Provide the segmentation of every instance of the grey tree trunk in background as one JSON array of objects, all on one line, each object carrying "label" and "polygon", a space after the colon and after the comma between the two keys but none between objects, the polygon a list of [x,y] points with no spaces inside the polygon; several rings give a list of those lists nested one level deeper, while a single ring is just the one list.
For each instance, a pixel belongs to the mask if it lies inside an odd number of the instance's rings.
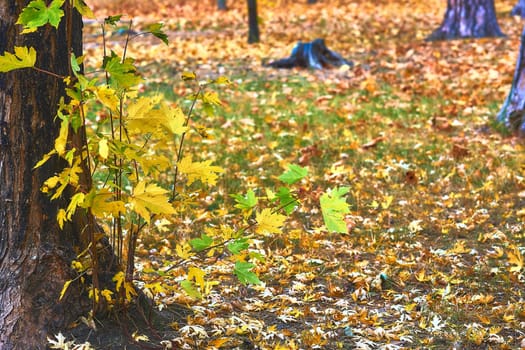
[{"label": "grey tree trunk in background", "polygon": [[498,24],[494,4],[494,0],[448,0],[444,19],[440,27],[425,39],[428,41],[470,38],[497,37],[504,36]]},{"label": "grey tree trunk in background", "polygon": [[248,22],[249,26],[248,43],[256,43],[260,41],[260,38],[258,22],[257,8],[257,4],[256,0],[247,0],[248,10]]},{"label": "grey tree trunk in background", "polygon": [[505,100],[501,109],[497,116],[497,120],[505,124],[511,131],[516,132],[521,136],[525,136],[525,27],[521,36],[521,41],[518,58],[515,70],[511,87],[509,94]]},{"label": "grey tree trunk in background", "polygon": [[223,10],[221,11],[227,10],[226,0],[217,0],[218,11],[219,10]]},{"label": "grey tree trunk in background", "polygon": [[518,2],[513,8],[511,12],[511,15],[514,16],[519,16],[523,18],[525,18],[525,0],[519,0]]},{"label": "grey tree trunk in background", "polygon": [[[52,201],[39,190],[43,181],[62,169],[57,160],[50,160],[40,168],[33,170],[34,166],[50,148],[59,131],[55,118],[60,97],[65,97],[64,84],[60,79],[28,69],[24,69],[0,74],[0,350],[46,349],[46,337],[55,334],[90,309],[80,302],[79,288],[70,288],[62,302],[57,302],[65,281],[75,276],[70,268],[71,260],[76,256],[73,245],[79,246],[79,230],[75,226],[59,230],[56,219],[59,201]],[[70,46],[78,57],[82,53],[82,22],[80,16],[75,15],[68,24],[72,31],[69,47],[64,22],[57,30],[48,26],[28,35],[19,35],[20,27],[15,24],[20,13],[30,0],[1,0],[0,5],[0,52],[13,52],[15,46],[30,46],[36,49],[38,67],[64,76],[68,75],[68,50]]]}]

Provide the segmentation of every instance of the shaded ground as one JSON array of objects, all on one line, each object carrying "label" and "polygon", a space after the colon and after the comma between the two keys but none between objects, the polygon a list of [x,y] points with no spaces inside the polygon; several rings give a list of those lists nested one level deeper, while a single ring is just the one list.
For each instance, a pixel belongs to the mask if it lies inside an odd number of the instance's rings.
[{"label": "shaded ground", "polygon": [[168,340],[177,336],[171,325],[184,321],[191,312],[188,308],[181,305],[174,304],[160,311],[143,299],[139,306],[134,305],[128,310],[118,313],[114,312],[106,317],[85,318],[76,325],[72,326],[71,331],[65,332],[67,340],[72,340],[77,344],[89,344],[96,349],[115,350],[125,349],[130,350],[153,349],[163,349],[172,343]]}]

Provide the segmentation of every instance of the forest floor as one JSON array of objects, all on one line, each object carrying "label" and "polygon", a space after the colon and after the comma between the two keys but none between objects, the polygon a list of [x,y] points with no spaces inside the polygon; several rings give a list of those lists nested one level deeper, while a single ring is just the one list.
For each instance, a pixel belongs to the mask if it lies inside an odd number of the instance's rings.
[{"label": "forest floor", "polygon": [[[525,349],[525,225],[525,155],[522,141],[506,132],[494,119],[509,91],[518,53],[522,21],[509,15],[515,0],[496,1],[499,23],[507,38],[430,42],[423,41],[442,22],[446,0],[322,1],[314,5],[259,0],[261,43],[248,45],[244,1],[225,12],[216,11],[212,1],[148,1],[126,2],[93,0],[97,17],[125,12],[134,17],[133,28],[139,31],[152,21],[164,21],[170,41],[168,47],[153,37],[142,36],[129,44],[128,55],[136,59],[146,80],[144,90],[161,92],[170,100],[179,101],[196,89],[179,79],[183,71],[193,71],[202,79],[226,76],[234,83],[217,91],[223,103],[214,116],[196,118],[196,127],[207,132],[207,140],[196,133],[189,138],[188,152],[204,156],[225,169],[215,189],[194,200],[199,204],[169,232],[145,234],[140,240],[139,278],[146,282],[161,278],[171,287],[154,296],[159,305],[185,304],[192,312],[170,324],[174,334],[168,341],[178,349]],[[261,197],[267,188],[277,190],[277,178],[290,163],[308,167],[309,175],[299,184],[300,206],[289,218],[280,234],[258,237],[252,242],[263,257],[255,268],[263,285],[243,286],[228,272],[232,262],[212,254],[190,262],[206,272],[206,279],[217,284],[193,300],[177,287],[188,266],[178,263],[177,244],[184,239],[200,237],[206,227],[217,224],[240,227],[243,215],[235,212],[233,195],[251,190]],[[289,56],[295,42],[324,38],[328,47],[354,62],[355,67],[322,71],[268,69],[262,63]],[[319,196],[329,188],[348,186],[351,212],[346,218],[347,234],[327,233],[319,209]],[[100,26],[90,22],[85,26],[87,66],[100,66],[101,51]],[[125,35],[106,35],[113,50],[122,50]],[[138,342],[150,346],[161,342],[151,336]]]}]

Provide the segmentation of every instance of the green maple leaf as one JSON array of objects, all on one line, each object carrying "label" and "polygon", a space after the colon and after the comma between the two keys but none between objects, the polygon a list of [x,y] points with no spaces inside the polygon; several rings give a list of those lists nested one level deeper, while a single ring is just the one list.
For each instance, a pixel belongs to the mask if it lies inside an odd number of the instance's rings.
[{"label": "green maple leaf", "polygon": [[196,299],[201,299],[202,297],[201,293],[199,291],[192,282],[187,280],[184,280],[180,282],[180,284],[184,291],[190,296]]},{"label": "green maple leaf", "polygon": [[346,222],[344,220],[344,215],[350,212],[348,202],[347,204],[345,196],[349,191],[349,187],[342,187],[340,188],[336,188],[324,194],[320,197],[320,202],[323,218],[327,229],[332,232],[343,233],[347,232]]},{"label": "green maple leaf", "polygon": [[22,24],[24,27],[22,34],[34,32],[40,27],[48,23],[57,28],[64,13],[61,8],[65,0],[53,0],[48,7],[43,0],[33,0],[23,9],[16,23],[17,24]]},{"label": "green maple leaf", "polygon": [[104,19],[104,23],[106,24],[113,25],[117,25],[117,22],[119,22],[122,16],[121,13],[120,15],[116,15],[107,17]]},{"label": "green maple leaf", "polygon": [[248,284],[261,284],[261,282],[255,273],[250,270],[256,266],[252,263],[239,261],[235,263],[234,272],[237,277],[241,283],[245,285]]},{"label": "green maple leaf", "polygon": [[289,188],[284,187],[280,187],[275,195],[279,200],[281,205],[285,207],[283,207],[287,215],[290,215],[299,204],[299,202],[293,197],[291,192]]},{"label": "green maple leaf", "polygon": [[143,80],[138,74],[136,68],[133,64],[133,59],[129,58],[125,59],[124,62],[121,62],[121,58],[117,56],[113,51],[111,57],[105,57],[104,63],[104,67],[106,71],[110,74],[110,81],[112,86],[116,88],[121,88],[125,89],[130,88],[139,84]]},{"label": "green maple leaf", "polygon": [[147,31],[162,41],[167,45],[169,44],[167,35],[166,34],[162,28],[164,24],[162,23],[156,23],[149,25],[146,29]]},{"label": "green maple leaf", "polygon": [[204,234],[202,234],[200,238],[193,239],[189,242],[191,246],[194,250],[198,252],[206,249],[210,247],[213,243],[213,239],[210,237]]},{"label": "green maple leaf", "polygon": [[246,193],[246,195],[244,196],[240,194],[231,194],[230,196],[235,199],[235,200],[238,203],[234,206],[242,210],[249,210],[253,208],[257,205],[258,200],[253,190],[249,189]]},{"label": "green maple leaf", "polygon": [[308,173],[307,169],[300,166],[293,164],[288,165],[288,170],[278,177],[278,179],[290,185],[295,183],[299,181],[305,177]]},{"label": "green maple leaf", "polygon": [[232,254],[236,255],[240,254],[240,252],[248,248],[249,246],[248,239],[246,238],[240,238],[231,243],[227,244],[227,248]]}]

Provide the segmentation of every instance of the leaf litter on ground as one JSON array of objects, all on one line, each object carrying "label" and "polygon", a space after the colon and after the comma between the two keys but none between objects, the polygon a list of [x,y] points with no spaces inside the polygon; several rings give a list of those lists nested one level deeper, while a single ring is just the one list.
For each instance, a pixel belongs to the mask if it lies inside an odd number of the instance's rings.
[{"label": "leaf litter on ground", "polygon": [[[164,1],[136,2],[135,8],[93,0],[96,16],[125,12],[133,17],[136,30],[158,20],[164,20],[170,45],[143,35],[130,43],[129,55],[136,58],[149,88],[177,101],[193,89],[178,78],[183,71],[194,71],[204,79],[226,76],[234,83],[220,92],[224,106],[213,118],[201,114],[194,122],[207,131],[207,139],[193,132],[189,154],[205,154],[224,170],[212,192],[194,199],[199,204],[167,230],[153,231],[139,242],[141,279],[147,283],[184,257],[199,277],[187,282],[186,293],[177,286],[185,277],[185,266],[171,268],[163,277],[163,288],[154,294],[158,304],[187,303],[194,313],[172,327],[180,335],[171,341],[181,348],[298,349],[515,349],[525,345],[524,254],[525,179],[523,142],[502,132],[493,119],[508,92],[517,57],[522,22],[508,15],[515,1],[496,1],[499,24],[507,38],[426,43],[422,40],[441,23],[446,1],[342,1],[309,5],[305,2],[259,0],[262,43],[248,46],[244,2],[232,3],[226,12],[215,11],[215,1]],[[241,226],[243,214],[233,215],[237,204],[264,194],[265,189],[275,187],[290,164],[300,164],[309,174],[297,184],[301,204],[282,228],[272,227],[256,239],[252,253],[260,257],[258,264],[219,258],[213,250],[205,250],[193,260],[190,246],[179,243],[192,238],[195,245],[216,234],[232,238],[232,228]],[[355,68],[329,71],[273,70],[262,67],[267,60],[286,57],[297,40],[309,41],[319,37],[325,38],[330,47],[355,63]],[[331,233],[324,227],[319,202],[330,188],[349,189],[344,233]],[[98,25],[86,25],[86,49],[92,57],[102,57]],[[250,286],[238,283],[231,276],[232,267],[240,270],[247,282],[259,282]],[[123,39],[112,35],[109,43],[121,51]],[[235,249],[244,249],[244,242],[236,242]]]}]

